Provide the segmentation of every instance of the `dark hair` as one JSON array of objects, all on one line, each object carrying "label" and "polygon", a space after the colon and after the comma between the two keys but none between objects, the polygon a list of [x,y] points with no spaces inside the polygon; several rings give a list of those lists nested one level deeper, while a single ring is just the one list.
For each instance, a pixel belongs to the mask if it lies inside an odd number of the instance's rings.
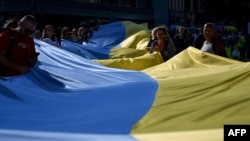
[{"label": "dark hair", "polygon": [[67,37],[66,36],[66,32],[69,32],[69,27],[66,26],[62,28],[60,36],[60,39],[69,38]]},{"label": "dark hair", "polygon": [[161,26],[156,29],[156,33],[160,30],[164,32],[165,35],[167,35],[167,29],[164,27]]},{"label": "dark hair", "polygon": [[[43,30],[42,35],[42,39],[47,38],[49,38],[46,32],[47,32],[48,28],[54,29],[53,25],[46,25],[44,29]],[[53,33],[50,39],[53,41],[57,40],[56,39],[54,34]]]},{"label": "dark hair", "polygon": [[7,21],[6,19],[4,26],[3,24],[3,28],[16,28],[18,25],[18,21],[15,19],[8,19]]}]

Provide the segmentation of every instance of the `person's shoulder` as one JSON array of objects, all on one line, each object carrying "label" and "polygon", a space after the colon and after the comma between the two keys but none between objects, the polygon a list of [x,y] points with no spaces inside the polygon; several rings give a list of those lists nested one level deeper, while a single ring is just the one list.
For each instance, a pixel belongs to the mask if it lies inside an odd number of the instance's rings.
[{"label": "person's shoulder", "polygon": [[5,28],[3,29],[1,29],[1,34],[9,34],[11,31],[11,29]]},{"label": "person's shoulder", "polygon": [[5,28],[7,29],[2,29],[2,30],[0,34],[2,38],[3,36],[6,37],[15,37],[17,33],[17,31],[16,30]]}]

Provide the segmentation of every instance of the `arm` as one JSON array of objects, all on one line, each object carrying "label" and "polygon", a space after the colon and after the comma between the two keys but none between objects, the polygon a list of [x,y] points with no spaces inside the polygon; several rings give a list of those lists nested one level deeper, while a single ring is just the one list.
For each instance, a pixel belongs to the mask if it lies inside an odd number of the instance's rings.
[{"label": "arm", "polygon": [[150,49],[150,53],[154,53],[153,52],[158,50],[158,48],[156,46],[157,40],[154,40],[151,44]]},{"label": "arm", "polygon": [[28,59],[28,63],[30,67],[34,67],[38,59],[38,57],[40,53],[37,53],[35,50],[35,44],[33,38],[30,39],[31,48],[30,49],[32,53],[30,57]]}]

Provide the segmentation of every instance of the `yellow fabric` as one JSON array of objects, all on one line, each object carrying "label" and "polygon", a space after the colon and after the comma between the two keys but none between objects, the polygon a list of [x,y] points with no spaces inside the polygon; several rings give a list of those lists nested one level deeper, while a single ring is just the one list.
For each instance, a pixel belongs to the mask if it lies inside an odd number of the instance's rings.
[{"label": "yellow fabric", "polygon": [[141,23],[140,25],[144,26],[148,28],[148,23]]},{"label": "yellow fabric", "polygon": [[125,39],[131,36],[132,35],[133,35],[139,31],[144,30],[149,32],[149,30],[146,26],[141,24],[137,24],[131,21],[123,21],[122,23],[125,28]]},{"label": "yellow fabric", "polygon": [[210,130],[202,130],[188,131],[174,132],[156,133],[138,134],[133,134],[133,137],[137,139],[139,141],[223,141],[223,133],[224,135],[223,129],[214,129]]},{"label": "yellow fabric", "polygon": [[149,52],[147,51],[149,50],[140,50],[132,48],[112,48],[110,52],[109,57],[110,59],[125,58],[132,58],[141,56]]},{"label": "yellow fabric", "polygon": [[142,49],[146,49],[146,47],[150,39],[150,32],[148,28],[143,25],[137,24],[130,22],[123,22],[124,26],[126,26],[126,37],[124,41],[120,43],[120,46],[123,48],[131,48]]},{"label": "yellow fabric", "polygon": [[108,67],[124,69],[133,70],[141,70],[157,65],[162,63],[163,62],[162,58],[160,54],[156,52],[152,54],[149,54],[148,51],[144,50],[140,50],[127,48],[120,48],[115,50],[115,49],[111,51],[111,58],[113,58],[114,59],[98,60],[92,60],[98,63]]},{"label": "yellow fabric", "polygon": [[142,70],[159,64],[163,63],[162,56],[158,53],[149,54],[147,49],[146,51],[146,47],[150,39],[150,33],[148,28],[143,24],[136,24],[132,22],[128,21],[124,21],[123,24],[126,28],[126,37],[124,41],[120,43],[120,47],[118,48],[112,48],[110,51],[109,55],[109,59],[101,60],[92,60],[100,64],[104,65],[108,67],[124,69],[135,70]]},{"label": "yellow fabric", "polygon": [[[212,141],[221,141],[223,126],[226,124],[250,124],[250,86],[250,64],[226,58],[203,52],[193,47],[190,47],[185,50],[168,61],[159,65],[143,70],[146,73],[158,81],[159,86],[155,100],[151,108],[145,116],[135,124],[131,132],[131,134],[137,137],[141,141],[147,141],[151,138],[152,141],[157,140],[152,137],[143,138],[155,133],[163,133],[157,135],[158,141],[165,141],[167,138],[166,133],[178,132],[178,138],[176,135],[176,139],[183,140],[188,140],[185,132],[190,132],[189,136],[192,136],[192,141],[196,140],[197,134],[191,132],[194,131],[211,130],[204,134],[204,138],[210,139],[214,136],[217,138]],[[218,131],[213,132],[216,128]]]}]

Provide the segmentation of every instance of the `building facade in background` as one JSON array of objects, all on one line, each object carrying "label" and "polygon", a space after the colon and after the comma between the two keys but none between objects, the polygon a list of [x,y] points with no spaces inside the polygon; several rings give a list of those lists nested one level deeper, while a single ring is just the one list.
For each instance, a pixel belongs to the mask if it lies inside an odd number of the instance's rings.
[{"label": "building facade in background", "polygon": [[75,27],[85,22],[89,22],[96,19],[100,20],[103,23],[107,23],[122,20],[129,20],[137,22],[144,22],[151,23],[154,21],[153,16],[154,10],[152,9],[151,0],[64,0],[62,1],[46,0],[0,0],[0,11],[1,15],[0,22],[2,25],[4,21],[9,18],[19,18],[26,14],[30,14],[34,15],[38,20],[38,27],[42,27],[46,24],[52,24],[55,26],[71,26]]},{"label": "building facade in background", "polygon": [[244,30],[247,28],[247,24],[250,19],[250,15],[248,14],[250,10],[250,1],[248,0],[169,0],[168,7],[169,21],[172,23],[178,24],[186,26],[201,26],[206,22],[214,22],[215,24],[228,25],[232,25]]},{"label": "building facade in background", "polygon": [[2,25],[7,18],[19,18],[26,14],[32,14],[36,16],[38,20],[38,27],[42,27],[46,24],[52,24],[55,26],[78,26],[87,22],[97,19],[104,23],[106,23],[123,20],[130,20],[139,23],[147,23],[151,27],[162,24],[177,24],[187,26],[201,26],[206,22],[213,22],[217,24],[228,25],[234,25],[240,28],[246,28],[247,24],[250,20],[250,15],[248,14],[250,10],[250,0],[65,0],[61,1],[47,0],[0,0],[0,24]]}]

